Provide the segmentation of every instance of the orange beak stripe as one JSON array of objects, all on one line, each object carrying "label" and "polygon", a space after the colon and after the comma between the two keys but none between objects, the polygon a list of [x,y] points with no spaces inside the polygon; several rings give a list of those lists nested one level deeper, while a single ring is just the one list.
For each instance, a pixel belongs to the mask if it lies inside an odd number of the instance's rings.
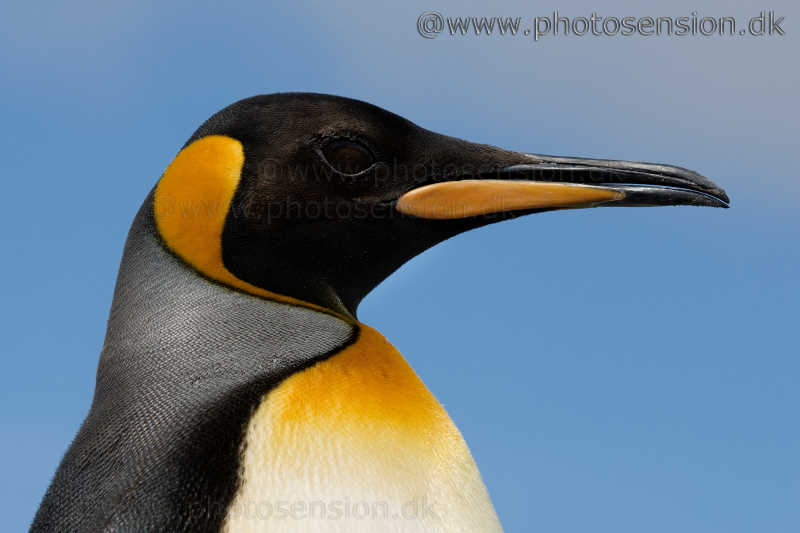
[{"label": "orange beak stripe", "polygon": [[625,197],[625,193],[598,186],[565,183],[496,180],[462,180],[437,183],[423,186],[408,192],[399,198],[396,208],[402,213],[426,219],[456,219],[488,214],[521,210],[547,208],[571,208],[592,207],[597,204],[620,200]]}]

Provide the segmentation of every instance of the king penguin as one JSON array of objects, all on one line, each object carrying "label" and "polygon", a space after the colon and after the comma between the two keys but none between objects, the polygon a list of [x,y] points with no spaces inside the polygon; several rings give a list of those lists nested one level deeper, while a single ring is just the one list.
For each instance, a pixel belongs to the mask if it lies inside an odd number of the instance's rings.
[{"label": "king penguin", "polygon": [[510,151],[437,134],[373,105],[342,97],[305,93],[286,93],[251,97],[224,108],[200,126],[169,165],[137,213],[126,242],[97,373],[95,393],[89,413],[63,459],[32,523],[35,532],[491,532],[502,529],[472,456],[454,423],[399,353],[381,334],[355,318],[359,303],[368,292],[410,258],[449,237],[486,224],[547,210],[613,206],[693,205],[727,207],[729,198],[719,186],[691,170],[661,164],[550,156]]}]

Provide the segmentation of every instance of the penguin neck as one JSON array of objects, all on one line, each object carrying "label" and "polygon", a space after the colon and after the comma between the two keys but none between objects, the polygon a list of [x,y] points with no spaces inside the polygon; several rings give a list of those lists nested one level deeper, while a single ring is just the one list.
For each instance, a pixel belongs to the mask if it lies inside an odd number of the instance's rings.
[{"label": "penguin neck", "polygon": [[[266,334],[277,338],[302,330],[299,326],[313,317],[313,322],[325,323],[326,330],[347,331],[349,337],[355,334],[355,320],[333,290],[328,290],[325,295],[330,304],[324,307],[317,305],[304,306],[302,301],[292,298],[281,301],[254,295],[207,278],[186,264],[166,247],[159,237],[152,214],[152,197],[147,198],[137,215],[127,239],[110,314],[104,351],[124,346],[141,345],[150,350],[152,340],[166,338],[172,342],[171,349],[178,349],[186,343],[190,344],[196,336],[206,337],[213,336],[216,331],[234,324],[239,338],[230,347],[241,349],[250,341],[257,343]],[[166,337],[162,328],[167,329],[169,333]]]},{"label": "penguin neck", "polygon": [[[357,338],[358,325],[347,317],[336,313],[252,295],[205,278],[168,250],[159,237],[152,214],[152,200],[148,198],[138,213],[127,239],[110,313],[105,341],[99,364],[95,402],[129,392],[131,401],[146,400],[155,379],[164,381],[158,385],[166,391],[192,387],[199,391],[209,388],[206,398],[200,393],[192,403],[213,402],[240,387],[248,388],[253,394],[253,402],[287,376],[346,347]],[[242,408],[248,411],[253,405],[248,404]]]},{"label": "penguin neck", "polygon": [[[94,399],[87,418],[65,456],[37,514],[36,524],[54,524],[62,531],[121,529],[132,523],[149,523],[154,530],[179,531],[219,529],[238,483],[239,455],[247,420],[266,394],[288,377],[341,351],[357,338],[357,326],[333,314],[250,295],[204,279],[165,248],[157,236],[152,211],[152,198],[147,199],[138,213],[127,239],[98,368]],[[208,509],[208,513],[197,513],[196,509]]]}]

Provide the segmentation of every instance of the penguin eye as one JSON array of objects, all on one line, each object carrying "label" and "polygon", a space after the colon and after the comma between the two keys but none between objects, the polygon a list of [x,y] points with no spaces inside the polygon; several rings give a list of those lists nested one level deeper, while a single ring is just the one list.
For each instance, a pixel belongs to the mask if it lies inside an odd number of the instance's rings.
[{"label": "penguin eye", "polygon": [[322,154],[330,166],[338,172],[349,175],[359,174],[372,166],[374,162],[373,154],[365,147],[359,143],[348,140],[337,140],[329,143],[323,147]]}]

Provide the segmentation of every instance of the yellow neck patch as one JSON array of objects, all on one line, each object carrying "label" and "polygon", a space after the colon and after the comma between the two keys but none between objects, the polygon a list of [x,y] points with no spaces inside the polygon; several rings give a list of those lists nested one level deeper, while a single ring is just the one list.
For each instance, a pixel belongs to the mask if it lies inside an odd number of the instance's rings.
[{"label": "yellow neck patch", "polygon": [[222,236],[225,223],[233,198],[239,184],[244,160],[243,145],[237,140],[227,136],[213,135],[198,139],[183,149],[166,169],[156,188],[154,198],[154,216],[157,228],[166,245],[187,263],[204,275],[228,286],[256,296],[298,305],[338,315],[327,309],[308,302],[268,291],[238,278],[225,267],[222,256]]},{"label": "yellow neck patch", "polygon": [[[390,438],[397,443],[408,437],[425,449],[432,445],[431,439],[452,438],[457,435],[457,431],[442,407],[397,350],[375,329],[360,322],[358,340],[330,358],[289,377],[267,396],[268,402],[263,403],[255,418],[263,415],[272,420],[271,429],[282,428],[290,432],[324,430],[323,433],[336,432],[346,428],[354,432],[358,430],[373,439],[390,432]],[[277,442],[281,442],[280,433],[276,432]],[[380,454],[383,447],[377,447]]]},{"label": "yellow neck patch", "polygon": [[[501,529],[485,487],[464,440],[450,417],[399,353],[379,332],[361,323],[358,340],[330,358],[292,375],[264,396],[248,423],[242,448],[241,483],[222,529],[224,533],[287,532],[305,533],[315,531],[356,533],[397,532],[497,532]],[[375,506],[375,511],[366,518],[336,508],[358,502]],[[403,508],[413,507],[415,502],[425,502],[434,512],[404,516]],[[285,516],[278,511],[281,505],[295,509],[297,505],[306,506],[301,514]]]}]

